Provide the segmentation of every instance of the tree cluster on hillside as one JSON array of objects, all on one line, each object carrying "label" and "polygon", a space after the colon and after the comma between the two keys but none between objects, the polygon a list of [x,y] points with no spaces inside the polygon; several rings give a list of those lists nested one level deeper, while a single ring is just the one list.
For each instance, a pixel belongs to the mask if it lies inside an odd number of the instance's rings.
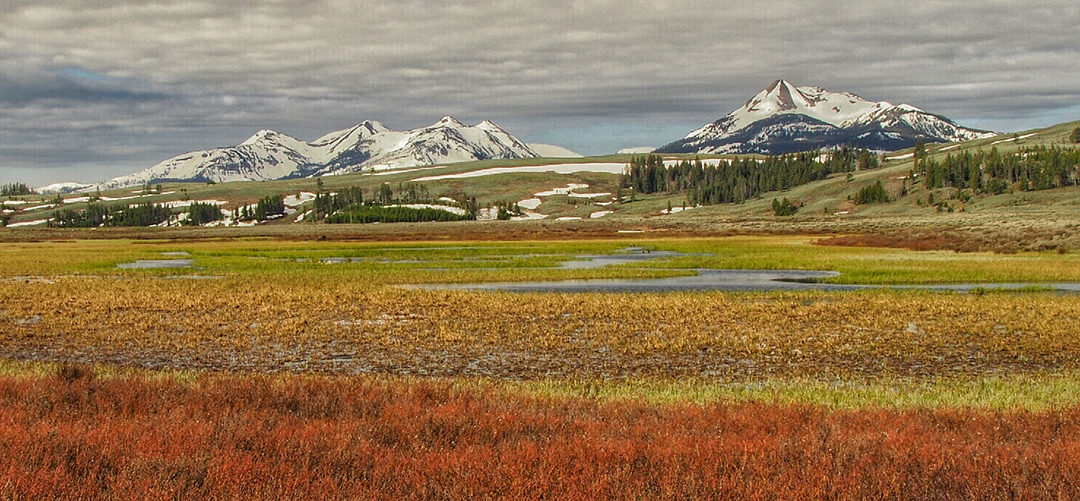
[{"label": "tree cluster on hillside", "polygon": [[10,183],[8,184],[0,185],[0,196],[18,196],[34,194],[35,192],[24,183]]},{"label": "tree cluster on hillside", "polygon": [[49,222],[49,226],[62,227],[135,226],[151,226],[167,222],[172,216],[172,211],[168,206],[148,203],[129,206],[121,204],[107,205],[100,203],[90,203],[83,209],[66,209],[55,211],[52,218]]},{"label": "tree cluster on hillside", "polygon": [[779,216],[792,216],[799,210],[799,206],[789,200],[789,199],[785,197],[781,200],[774,198],[772,201],[772,210],[774,211],[774,215]]},{"label": "tree cluster on hillside", "polygon": [[396,188],[384,182],[372,195],[366,197],[363,189],[357,186],[342,188],[336,193],[317,193],[314,202],[314,221],[322,220],[328,223],[410,222],[433,221],[452,221],[476,219],[480,207],[477,198],[462,194],[456,203],[466,212],[463,216],[444,210],[433,208],[418,208],[396,207],[400,204],[427,204],[438,205],[438,202],[425,185],[412,183],[399,183]]},{"label": "tree cluster on hillside", "polygon": [[867,204],[888,202],[889,198],[888,194],[881,180],[877,180],[874,184],[865,186],[858,191],[853,202],[860,205]]},{"label": "tree cluster on hillside", "polygon": [[1070,141],[1075,144],[1080,144],[1080,127],[1078,127],[1074,129],[1070,135]]},{"label": "tree cluster on hillside", "polygon": [[194,226],[203,225],[213,221],[221,220],[223,216],[220,209],[216,205],[202,202],[193,202],[189,208],[189,218],[183,223]]},{"label": "tree cluster on hillside", "polygon": [[383,206],[374,204],[350,207],[325,217],[325,222],[332,223],[415,222],[446,221],[457,221],[475,219],[466,215],[460,215],[444,210],[432,208],[416,208],[400,206]]},{"label": "tree cluster on hillside", "polygon": [[686,193],[691,205],[703,205],[734,202],[739,203],[767,192],[781,190],[823,179],[832,174],[878,167],[878,158],[869,151],[850,147],[844,147],[824,154],[816,151],[770,156],[760,159],[745,157],[707,165],[699,159],[692,161],[686,160],[669,167],[664,165],[662,157],[655,155],[634,157],[620,180],[620,187],[631,188],[638,193]]},{"label": "tree cluster on hillside", "polygon": [[942,161],[928,160],[916,164],[916,170],[927,189],[951,187],[971,190],[975,193],[1001,194],[1011,189],[1026,191],[1050,189],[1077,185],[1080,180],[1080,149],[1037,146],[1024,148],[1012,153],[1003,155],[994,147],[988,152],[980,150],[973,152],[968,151],[947,155]]},{"label": "tree cluster on hillside", "polygon": [[264,221],[284,215],[286,211],[283,195],[277,194],[260,198],[254,206],[250,205],[236,208],[233,213],[233,219],[239,221]]}]

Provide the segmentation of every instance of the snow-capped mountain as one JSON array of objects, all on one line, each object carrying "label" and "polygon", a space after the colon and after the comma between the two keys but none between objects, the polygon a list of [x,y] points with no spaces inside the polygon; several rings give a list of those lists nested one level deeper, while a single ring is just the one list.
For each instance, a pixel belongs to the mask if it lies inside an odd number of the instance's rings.
[{"label": "snow-capped mountain", "polygon": [[675,153],[752,153],[777,154],[850,144],[874,150],[886,151],[912,147],[920,138],[927,142],[946,142],[977,139],[992,136],[993,132],[965,128],[940,115],[934,115],[907,104],[893,105],[887,102],[872,102],[850,93],[834,93],[818,87],[797,87],[783,80],[777,80],[725,117],[689,133],[685,138],[662,147],[656,151]]},{"label": "snow-capped mountain", "polygon": [[309,143],[271,130],[262,130],[237,146],[197,151],[173,157],[145,170],[116,178],[101,184],[100,189],[112,189],[164,181],[221,181],[268,180],[341,174],[369,170],[379,170],[486,159],[513,158],[530,158],[540,156],[523,143],[492,122],[485,121],[470,127],[448,116],[431,126],[405,131],[394,131],[376,121],[366,121],[348,129],[332,132]]},{"label": "snow-capped mountain", "polygon": [[74,182],[60,182],[37,188],[33,190],[39,194],[62,194],[75,193],[93,188],[94,184],[89,184]]}]

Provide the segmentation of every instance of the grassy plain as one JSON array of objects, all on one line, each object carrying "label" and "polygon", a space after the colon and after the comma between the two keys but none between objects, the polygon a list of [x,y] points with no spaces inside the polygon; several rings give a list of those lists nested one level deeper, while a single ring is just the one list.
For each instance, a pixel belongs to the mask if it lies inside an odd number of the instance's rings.
[{"label": "grassy plain", "polygon": [[78,367],[59,367],[53,375],[0,375],[0,441],[6,453],[0,461],[0,493],[11,498],[280,499],[284,497],[332,499],[666,499],[707,498],[770,499],[1067,499],[1079,496],[1080,442],[1076,407],[1049,411],[983,411],[964,409],[844,409],[756,402],[658,405],[640,401],[536,396],[484,386],[465,387],[444,381],[393,378],[204,374],[184,379],[131,372],[103,377]]}]

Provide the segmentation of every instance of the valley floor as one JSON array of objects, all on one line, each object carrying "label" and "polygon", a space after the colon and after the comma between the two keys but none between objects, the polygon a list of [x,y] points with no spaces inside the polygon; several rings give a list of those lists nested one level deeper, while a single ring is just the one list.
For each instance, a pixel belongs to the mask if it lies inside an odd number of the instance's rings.
[{"label": "valley floor", "polygon": [[[326,228],[328,235],[265,228],[138,234],[107,231],[9,232],[0,252],[0,395],[0,497],[190,497],[463,498],[651,498],[730,497],[758,499],[970,498],[1072,498],[1079,495],[1080,445],[1075,428],[1080,398],[1080,295],[1041,290],[952,292],[883,290],[851,292],[512,293],[408,288],[423,284],[677,276],[699,268],[829,270],[832,283],[907,284],[975,282],[1080,282],[1080,255],[1070,246],[1079,233],[1068,223],[1031,224],[1031,232],[1005,225],[908,226],[886,221],[851,232],[769,235],[767,223],[741,227],[752,235],[723,236],[725,223],[694,232],[676,225],[632,228],[605,224],[571,225],[504,240],[477,224]],[[564,267],[567,260],[618,254],[629,246],[668,257],[604,267]],[[118,266],[142,260],[168,260],[180,267],[133,269]]]}]

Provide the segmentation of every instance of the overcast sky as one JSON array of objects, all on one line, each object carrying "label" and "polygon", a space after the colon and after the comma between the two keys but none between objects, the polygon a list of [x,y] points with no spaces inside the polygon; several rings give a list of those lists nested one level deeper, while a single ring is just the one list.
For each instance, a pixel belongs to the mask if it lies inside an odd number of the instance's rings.
[{"label": "overcast sky", "polygon": [[166,158],[192,150],[238,144],[259,129],[269,128],[308,140],[371,118],[398,130],[425,126],[448,114],[472,124],[490,118],[524,141],[559,144],[586,154],[610,153],[622,147],[664,144],[725,115],[775,79],[857,93],[867,99],[909,103],[972,127],[1016,131],[1080,118],[1080,4],[1075,0],[909,2],[895,1],[561,1],[557,0],[475,1],[195,1],[4,0],[0,13],[0,182],[21,181],[36,185],[65,180],[98,181],[146,168]]}]

